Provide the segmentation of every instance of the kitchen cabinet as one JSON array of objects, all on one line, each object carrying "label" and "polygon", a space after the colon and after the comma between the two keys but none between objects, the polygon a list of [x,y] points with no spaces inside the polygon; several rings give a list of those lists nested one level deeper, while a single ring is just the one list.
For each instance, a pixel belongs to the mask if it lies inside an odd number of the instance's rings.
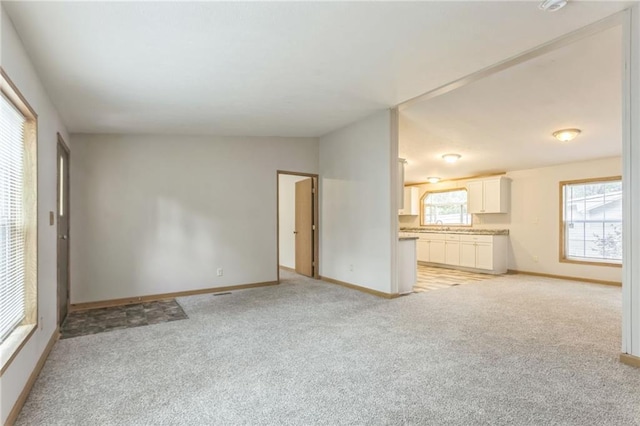
[{"label": "kitchen cabinet", "polygon": [[501,176],[498,177],[473,181],[468,182],[466,186],[468,194],[467,205],[468,213],[475,214],[502,213],[507,213],[509,209],[510,195],[510,179]]},{"label": "kitchen cabinet", "polygon": [[430,233],[406,234],[418,236],[416,254],[417,262],[432,263],[442,265],[476,270],[482,272],[496,274],[507,273],[507,259],[508,237],[504,235],[489,235],[428,232]]},{"label": "kitchen cabinet", "polygon": [[419,215],[419,189],[416,187],[404,187],[404,200],[403,207],[399,211],[399,215]]},{"label": "kitchen cabinet", "polygon": [[421,262],[444,263],[445,259],[445,234],[439,233],[418,233],[419,238],[417,244],[417,260]]},{"label": "kitchen cabinet", "polygon": [[[475,259],[476,267],[477,269],[492,270],[494,269],[493,250],[493,244],[484,244],[478,243],[476,246]],[[507,271],[506,266],[506,255],[505,253],[503,265],[499,267],[500,273],[504,273]]]},{"label": "kitchen cabinet", "polygon": [[475,268],[476,266],[476,243],[472,242],[464,241],[460,241],[460,261],[459,265],[464,267]]},{"label": "kitchen cabinet", "polygon": [[479,269],[489,270],[493,269],[493,254],[492,243],[480,243],[464,241],[461,241],[460,246],[460,266]]},{"label": "kitchen cabinet", "polygon": [[505,273],[507,270],[507,237],[498,235],[494,236],[488,235],[465,235],[460,237],[460,266],[498,273]]},{"label": "kitchen cabinet", "polygon": [[430,262],[435,263],[440,263],[445,264],[445,241],[432,241],[429,245],[429,252]]},{"label": "kitchen cabinet", "polygon": [[429,249],[430,251],[430,241],[426,240],[420,240],[420,238],[417,242],[417,260],[421,262],[429,262],[430,260]]},{"label": "kitchen cabinet", "polygon": [[445,259],[444,263],[448,265],[459,265],[460,261],[460,235],[447,234],[445,237]]},{"label": "kitchen cabinet", "polygon": [[396,186],[397,184],[397,208],[400,210],[404,208],[404,171],[405,165],[407,161],[402,158],[398,158],[398,166],[397,170],[398,172]]}]

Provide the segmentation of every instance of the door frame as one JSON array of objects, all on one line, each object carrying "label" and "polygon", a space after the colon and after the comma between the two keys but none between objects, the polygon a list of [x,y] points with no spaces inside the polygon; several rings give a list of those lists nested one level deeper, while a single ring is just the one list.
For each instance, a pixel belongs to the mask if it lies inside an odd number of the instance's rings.
[{"label": "door frame", "polygon": [[310,173],[277,170],[276,177],[276,260],[277,282],[280,283],[280,272],[279,255],[280,243],[279,232],[280,228],[279,223],[280,216],[279,199],[279,179],[280,175],[289,175],[307,177],[314,179],[315,183],[313,197],[313,220],[315,227],[313,234],[314,241],[313,246],[313,278],[318,279],[320,278],[319,271],[319,234],[320,225],[319,220],[319,175]]},{"label": "door frame", "polygon": [[[71,279],[70,260],[71,227],[70,202],[70,169],[71,153],[69,147],[64,140],[61,134],[57,132],[57,143],[56,147],[60,146],[66,153],[67,157],[67,166],[65,174],[67,178],[67,195],[65,204],[67,217],[67,293],[67,314],[68,316],[70,305],[70,283]],[[56,311],[57,325],[60,326],[60,314],[59,285],[60,287],[58,269],[60,254],[58,240],[58,212],[60,200],[60,188],[59,184],[60,178],[60,171],[59,160],[56,155],[56,208],[54,214],[56,230],[56,302]]]}]

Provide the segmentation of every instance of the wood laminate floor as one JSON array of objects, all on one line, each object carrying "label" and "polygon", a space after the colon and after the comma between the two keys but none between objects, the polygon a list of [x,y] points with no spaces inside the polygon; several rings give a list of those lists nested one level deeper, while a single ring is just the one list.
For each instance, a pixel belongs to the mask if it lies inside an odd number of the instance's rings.
[{"label": "wood laminate floor", "polygon": [[417,277],[417,282],[414,288],[414,292],[423,292],[445,288],[458,285],[478,283],[491,279],[495,279],[496,275],[483,274],[438,267],[428,266],[418,264]]}]

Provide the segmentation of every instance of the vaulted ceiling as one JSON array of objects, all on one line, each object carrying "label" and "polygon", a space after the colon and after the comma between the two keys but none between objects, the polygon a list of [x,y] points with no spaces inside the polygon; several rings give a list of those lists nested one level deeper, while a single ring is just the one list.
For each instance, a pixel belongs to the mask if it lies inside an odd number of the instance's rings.
[{"label": "vaulted ceiling", "polygon": [[166,133],[274,136],[318,136],[348,124],[376,110],[389,107],[581,27],[623,9],[629,2],[573,2],[556,13],[538,11],[537,2],[249,2],[53,2],[3,2],[2,7],[8,13],[59,112],[71,132],[113,133]]}]

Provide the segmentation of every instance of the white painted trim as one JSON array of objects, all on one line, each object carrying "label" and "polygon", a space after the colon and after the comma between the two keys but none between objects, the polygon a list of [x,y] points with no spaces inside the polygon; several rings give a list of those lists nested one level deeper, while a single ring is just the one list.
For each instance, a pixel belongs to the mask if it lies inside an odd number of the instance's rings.
[{"label": "white painted trim", "polygon": [[640,6],[636,5],[626,11],[623,26],[623,51],[624,55],[623,80],[623,200],[623,251],[623,292],[622,352],[636,356],[640,356],[640,114],[640,43]]}]

